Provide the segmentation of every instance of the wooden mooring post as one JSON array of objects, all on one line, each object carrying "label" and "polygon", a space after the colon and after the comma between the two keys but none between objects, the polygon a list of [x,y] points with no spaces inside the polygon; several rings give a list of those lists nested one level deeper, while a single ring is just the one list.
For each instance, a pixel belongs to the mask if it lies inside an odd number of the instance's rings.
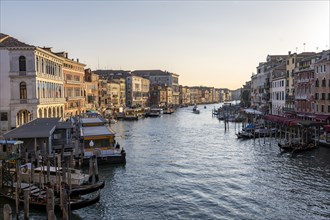
[{"label": "wooden mooring post", "polygon": [[54,203],[54,191],[52,189],[48,188],[47,191],[47,204],[46,208],[48,220],[55,220]]},{"label": "wooden mooring post", "polygon": [[12,220],[12,210],[10,205],[9,204],[5,204],[3,210],[3,212],[4,220]]},{"label": "wooden mooring post", "polygon": [[24,219],[27,220],[29,219],[29,204],[30,190],[24,190]]}]

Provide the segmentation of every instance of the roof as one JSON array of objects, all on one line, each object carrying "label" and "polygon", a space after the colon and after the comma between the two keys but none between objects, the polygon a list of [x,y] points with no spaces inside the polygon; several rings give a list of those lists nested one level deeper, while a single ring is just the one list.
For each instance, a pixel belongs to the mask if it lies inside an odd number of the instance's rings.
[{"label": "roof", "polygon": [[65,122],[58,122],[56,125],[56,129],[68,129],[73,128],[73,126],[71,122],[69,121]]},{"label": "roof", "polygon": [[116,134],[107,126],[92,126],[90,127],[81,127],[81,137],[86,138],[84,137],[99,136],[113,136]]},{"label": "roof", "polygon": [[106,123],[106,120],[102,118],[98,117],[95,117],[91,118],[80,118],[80,123],[83,125],[93,124],[98,123],[102,123],[102,124]]},{"label": "roof", "polygon": [[55,129],[57,124],[60,120],[60,118],[39,118],[12,130],[7,132],[3,136],[8,139],[11,138],[15,139],[30,138],[37,138],[50,137],[53,132]]},{"label": "roof", "polygon": [[5,48],[13,48],[18,47],[31,48],[35,48],[35,46],[27,44],[16,39],[8,35],[1,33],[0,34],[0,47]]}]

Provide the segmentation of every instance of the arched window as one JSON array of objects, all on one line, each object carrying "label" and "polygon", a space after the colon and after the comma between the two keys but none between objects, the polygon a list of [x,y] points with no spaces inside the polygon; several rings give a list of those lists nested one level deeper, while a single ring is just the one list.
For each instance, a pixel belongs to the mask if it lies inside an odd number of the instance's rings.
[{"label": "arched window", "polygon": [[315,82],[315,87],[319,87],[319,82],[318,77]]},{"label": "arched window", "polygon": [[19,71],[26,71],[26,60],[25,56],[20,56],[19,59]]},{"label": "arched window", "polygon": [[326,87],[326,80],[325,77],[322,81],[322,87]]},{"label": "arched window", "polygon": [[26,83],[25,82],[21,82],[20,85],[20,99],[22,100],[26,100],[27,98],[27,92]]}]

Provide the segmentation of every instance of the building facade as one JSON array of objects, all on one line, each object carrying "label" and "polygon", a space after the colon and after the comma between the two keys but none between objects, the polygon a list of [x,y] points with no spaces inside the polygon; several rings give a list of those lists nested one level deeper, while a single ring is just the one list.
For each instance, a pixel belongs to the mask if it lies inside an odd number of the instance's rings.
[{"label": "building facade", "polygon": [[87,68],[89,69],[85,69],[85,96],[86,110],[94,110],[98,109],[99,105],[98,104],[98,99],[99,91],[98,87],[99,75],[98,75],[91,71],[91,69]]},{"label": "building facade", "polygon": [[20,126],[36,118],[59,117],[64,117],[64,98],[63,75],[62,71],[63,61],[59,57],[48,51],[38,47],[25,44],[7,35],[0,34],[1,65],[0,69],[1,73],[1,98],[0,103],[1,125],[1,130],[3,131]]},{"label": "building facade", "polygon": [[131,75],[126,78],[126,106],[129,107],[144,107],[148,106],[149,102],[149,94],[150,82],[149,80],[142,77]]},{"label": "building facade", "polygon": [[322,114],[330,114],[330,50],[326,50],[328,51],[323,51],[320,55],[320,59],[316,61],[314,65],[315,77],[315,81],[314,85],[315,89],[315,113]]},{"label": "building facade", "polygon": [[66,118],[79,115],[86,112],[85,97],[84,90],[85,92],[85,69],[84,71],[85,64],[80,63],[78,59],[76,61],[68,58],[68,53],[63,52],[55,54],[62,58],[63,62],[64,90],[64,95],[66,99],[65,103],[64,114]]}]

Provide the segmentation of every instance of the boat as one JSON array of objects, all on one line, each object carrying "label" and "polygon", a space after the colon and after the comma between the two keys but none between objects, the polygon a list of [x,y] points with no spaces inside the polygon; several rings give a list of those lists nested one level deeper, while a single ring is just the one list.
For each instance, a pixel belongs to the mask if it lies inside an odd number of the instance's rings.
[{"label": "boat", "polygon": [[149,112],[146,113],[146,117],[160,117],[161,115],[162,113],[163,115],[163,109],[159,108],[151,108]]},{"label": "boat", "polygon": [[165,107],[163,110],[163,114],[170,114],[174,113],[174,108],[170,107]]},{"label": "boat", "polygon": [[74,188],[70,190],[70,196],[74,196],[90,194],[90,193],[95,192],[99,190],[104,188],[105,184],[105,181],[100,181],[94,184],[82,185]]},{"label": "boat", "polygon": [[96,156],[98,160],[98,163],[126,163],[126,153],[123,147],[121,147],[119,143],[115,141],[115,134],[113,130],[107,125],[99,126],[88,126],[80,125],[80,141],[82,144],[83,161],[88,162],[91,157]]},{"label": "boat", "polygon": [[[80,186],[86,184],[90,183],[89,182],[90,175],[82,173],[82,171],[77,169],[69,168],[64,171],[66,172],[64,172],[62,168],[60,167],[49,166],[49,169],[45,166],[38,167],[33,169],[33,173],[32,170],[32,163],[28,163],[23,165],[20,168],[21,177],[23,182],[33,182],[39,185],[40,184],[44,184],[49,183],[52,185],[56,185],[58,177],[59,176],[63,176],[63,173],[65,173],[65,178],[66,179],[68,180],[70,176],[70,179],[71,184],[74,188],[76,186]],[[46,178],[49,170],[49,173],[49,180]]]},{"label": "boat", "polygon": [[[68,202],[69,207],[70,205],[70,210],[75,210],[87,207],[96,203],[99,202],[100,198],[100,194],[98,191],[95,195],[87,197],[80,196],[78,197],[69,197]],[[46,190],[42,189],[39,190],[41,191],[36,192],[37,189],[36,189],[34,185],[31,189],[35,190],[33,191],[30,190],[29,201],[29,206],[41,210],[45,210],[46,212],[47,202],[47,194]],[[5,187],[0,190],[0,194],[4,197],[14,202],[16,201],[16,192],[15,194],[16,188],[14,187]],[[54,209],[57,210],[61,210],[61,205],[60,198],[56,196],[54,196]],[[24,195],[20,193],[18,197],[18,200],[21,205],[25,205]],[[26,189],[32,186],[27,186],[25,189]],[[20,190],[23,190],[24,188],[20,188]]]},{"label": "boat", "polygon": [[290,152],[293,153],[306,151],[311,150],[317,148],[317,147],[318,146],[313,143],[301,143],[294,142],[290,143],[286,143],[284,144],[278,143],[278,145],[282,151],[286,152]]},{"label": "boat", "polygon": [[136,109],[127,109],[124,111],[125,115],[124,113],[124,117],[123,119],[127,121],[134,121],[139,119],[138,113]]},{"label": "boat", "polygon": [[236,135],[238,139],[250,139],[255,137],[255,135],[250,131],[240,131],[242,132],[238,132]]},{"label": "boat", "polygon": [[198,114],[200,114],[200,110],[198,108],[196,104],[195,104],[193,108],[193,113]]}]

